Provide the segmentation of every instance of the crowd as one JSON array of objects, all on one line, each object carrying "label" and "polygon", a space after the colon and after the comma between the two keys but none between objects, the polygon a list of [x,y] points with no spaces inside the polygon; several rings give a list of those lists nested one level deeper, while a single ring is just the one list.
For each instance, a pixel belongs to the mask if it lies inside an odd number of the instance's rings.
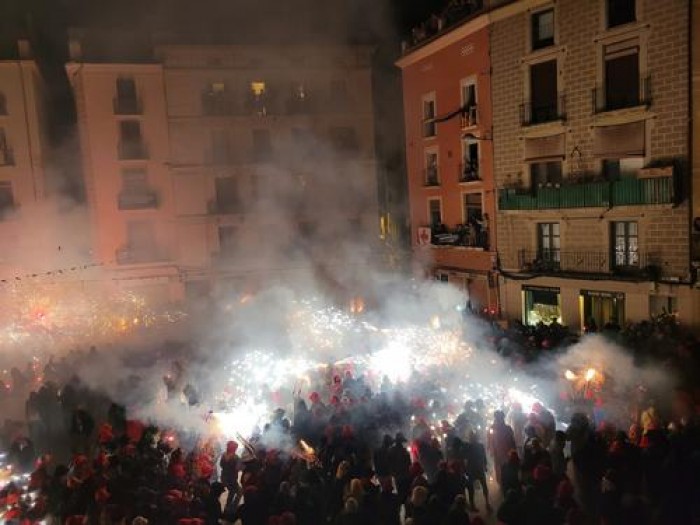
[{"label": "crowd", "polygon": [[[539,402],[527,407],[514,403],[489,414],[482,400],[467,401],[457,416],[448,416],[440,386],[427,377],[414,376],[403,386],[384,383],[375,391],[348,371],[331,376],[329,383],[302,397],[297,393],[291,410],[277,409],[264,427],[250,436],[223,436],[205,415],[202,427],[194,429],[156,427],[152,421],[138,421],[132,409],[83,384],[73,373],[79,360],[100,360],[96,349],[57,360],[51,359],[41,370],[35,360],[22,372],[13,369],[3,395],[26,398],[24,421],[6,422],[2,432],[4,456],[0,456],[0,522],[14,524],[166,524],[317,525],[414,525],[492,523],[507,525],[635,524],[700,523],[700,398],[691,390],[678,391],[670,403],[657,403],[642,391],[630,404],[629,416],[612,421],[598,419],[593,412],[559,411],[559,420]],[[610,336],[634,340],[655,358],[686,356],[695,341],[666,318],[618,329]],[[512,357],[551,350],[570,341],[566,328],[556,325],[493,331],[493,342],[500,353]],[[189,385],[167,374],[162,385],[172,403],[184,410],[201,408]],[[125,378],[124,390],[136,384],[139,378]],[[414,392],[430,393],[429,405]],[[653,342],[667,346],[659,352]],[[172,368],[184,373],[178,363]]]}]

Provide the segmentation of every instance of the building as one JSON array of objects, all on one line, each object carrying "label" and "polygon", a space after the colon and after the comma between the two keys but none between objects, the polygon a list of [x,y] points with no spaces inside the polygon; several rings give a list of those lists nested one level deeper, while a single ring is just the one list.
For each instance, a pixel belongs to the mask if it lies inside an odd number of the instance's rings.
[{"label": "building", "polygon": [[0,59],[0,241],[3,247],[0,257],[0,272],[4,278],[11,277],[25,269],[15,257],[20,235],[26,225],[27,216],[21,211],[42,200],[45,193],[45,174],[44,161],[48,144],[43,81],[27,40],[19,40],[15,59]]},{"label": "building", "polygon": [[496,266],[496,204],[493,168],[491,73],[488,14],[481,10],[460,13],[461,19],[450,27],[442,30],[450,14],[433,21],[441,29],[432,39],[425,36],[425,27],[397,63],[402,70],[406,143],[406,157],[413,252],[421,270],[426,267],[430,276],[453,284],[463,290],[473,309],[488,308],[495,313],[499,307],[499,298],[494,271]]},{"label": "building", "polygon": [[171,299],[209,294],[213,290],[243,289],[312,273],[331,280],[335,272],[351,273],[369,262],[379,228],[370,63],[373,49],[360,46],[249,46],[157,45],[149,63],[120,62],[115,60],[89,61],[78,40],[73,42],[68,72],[76,96],[88,201],[92,210],[97,258],[109,262],[120,280],[156,284]]},{"label": "building", "polygon": [[699,319],[694,304],[690,263],[689,122],[689,2],[642,0],[546,1],[526,0],[512,3],[490,13],[490,40],[492,77],[494,172],[498,193],[497,233],[504,315],[531,324],[557,319],[574,329],[643,320],[665,311],[677,313],[680,322],[698,325]]}]

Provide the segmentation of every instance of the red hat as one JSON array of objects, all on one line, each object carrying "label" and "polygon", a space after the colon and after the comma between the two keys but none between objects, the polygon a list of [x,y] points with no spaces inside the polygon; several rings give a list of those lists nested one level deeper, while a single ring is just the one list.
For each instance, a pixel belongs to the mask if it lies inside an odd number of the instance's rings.
[{"label": "red hat", "polygon": [[180,479],[185,477],[186,473],[184,465],[181,463],[178,463],[171,465],[170,470],[171,474],[175,477]]},{"label": "red hat", "polygon": [[104,444],[108,443],[114,439],[113,431],[112,426],[108,423],[103,423],[100,427],[98,435],[98,440],[100,444]]},{"label": "red hat", "polygon": [[309,399],[314,403],[320,400],[320,396],[319,393],[314,391],[310,394]]}]

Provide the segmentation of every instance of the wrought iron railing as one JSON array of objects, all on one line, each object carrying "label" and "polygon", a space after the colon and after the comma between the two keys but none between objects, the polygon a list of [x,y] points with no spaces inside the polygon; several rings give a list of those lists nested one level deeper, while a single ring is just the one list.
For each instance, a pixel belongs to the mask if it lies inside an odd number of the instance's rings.
[{"label": "wrought iron railing", "polygon": [[556,98],[546,103],[524,103],[520,105],[520,121],[522,126],[527,126],[566,119],[566,95],[561,95]]},{"label": "wrought iron railing", "polygon": [[521,249],[518,253],[518,264],[521,271],[544,274],[568,273],[573,274],[600,274],[655,279],[659,277],[661,265],[658,254],[634,251],[625,254],[624,261],[634,261],[634,264],[618,264],[616,254],[612,252],[582,251],[562,251],[558,249],[547,249],[533,250]]},{"label": "wrought iron railing", "polygon": [[619,90],[609,91],[603,86],[597,86],[592,91],[592,109],[593,113],[597,113],[639,106],[650,106],[652,102],[651,76],[640,78],[637,86],[630,86],[630,89],[626,91]]}]

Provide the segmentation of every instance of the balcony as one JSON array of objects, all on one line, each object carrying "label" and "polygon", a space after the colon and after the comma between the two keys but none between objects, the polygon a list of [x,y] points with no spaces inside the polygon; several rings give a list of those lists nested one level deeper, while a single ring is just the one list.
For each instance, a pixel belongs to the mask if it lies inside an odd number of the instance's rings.
[{"label": "balcony", "polygon": [[204,92],[201,97],[202,111],[203,115],[210,116],[230,116],[236,114],[236,106],[232,98],[228,95],[211,92]]},{"label": "balcony", "polygon": [[518,267],[522,272],[546,275],[556,275],[563,274],[612,276],[618,278],[641,279],[649,279],[654,280],[659,278],[661,269],[660,259],[657,254],[637,252],[627,254],[636,260],[636,264],[623,266],[615,264],[614,254],[607,252],[582,251],[538,250],[520,249],[518,253]]},{"label": "balcony", "polygon": [[211,200],[207,202],[207,213],[210,215],[229,215],[241,213],[241,206],[240,202],[236,201],[223,201]]},{"label": "balcony", "polygon": [[145,191],[133,192],[121,192],[118,197],[118,206],[119,210],[140,210],[157,208],[159,204],[158,196],[156,192],[151,190],[143,190]]},{"label": "balcony", "polygon": [[643,106],[647,108],[652,104],[651,77],[640,78],[637,86],[631,86],[628,91],[618,91],[607,93],[604,86],[598,86],[592,90],[592,110],[594,114],[628,108]]},{"label": "balcony", "polygon": [[439,170],[437,166],[426,168],[423,171],[423,179],[425,187],[436,187],[440,185],[439,174]]},{"label": "balcony", "polygon": [[676,204],[677,200],[673,177],[657,177],[655,178],[625,178],[615,181],[607,181],[573,184],[546,186],[539,187],[531,191],[522,191],[514,189],[499,189],[499,209],[503,211],[516,210],[532,210],[601,207],[609,208],[617,206],[638,205]]},{"label": "balcony", "polygon": [[15,161],[12,149],[8,147],[0,148],[0,166],[15,166]]},{"label": "balcony", "polygon": [[113,110],[115,115],[139,115],[143,114],[142,102],[137,98],[132,97],[128,98],[122,97],[113,97]]},{"label": "balcony", "polygon": [[478,163],[474,162],[467,162],[459,164],[458,178],[458,182],[461,183],[479,182],[481,180]]},{"label": "balcony", "polygon": [[460,116],[460,125],[462,130],[478,125],[478,113],[476,105],[466,107]]},{"label": "balcony", "polygon": [[437,227],[431,228],[431,244],[435,246],[469,247],[483,250],[487,248],[488,239],[487,238],[487,232],[482,231],[477,225],[472,225],[458,224],[453,228],[449,228],[443,225]]},{"label": "balcony", "polygon": [[136,247],[127,245],[119,248],[115,251],[115,259],[118,265],[141,264],[163,262],[167,260],[166,255],[157,249],[144,247]]},{"label": "balcony", "polygon": [[520,120],[521,126],[528,126],[558,121],[566,120],[566,99],[565,95],[561,95],[556,99],[544,104],[540,103],[535,104],[531,103],[524,103],[520,105]]},{"label": "balcony", "polygon": [[143,160],[148,158],[148,152],[144,142],[120,142],[118,146],[118,156],[120,160]]}]

